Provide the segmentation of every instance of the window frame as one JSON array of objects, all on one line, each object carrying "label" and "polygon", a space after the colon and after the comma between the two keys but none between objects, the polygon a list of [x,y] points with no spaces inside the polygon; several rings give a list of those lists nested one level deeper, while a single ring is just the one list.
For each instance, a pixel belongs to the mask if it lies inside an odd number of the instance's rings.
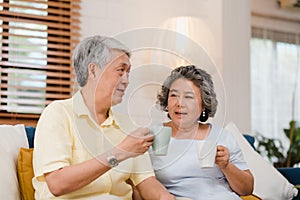
[{"label": "window frame", "polygon": [[[12,87],[8,82],[13,80],[9,75],[14,70],[24,72],[19,70],[30,70],[37,73],[45,72],[47,79],[40,81],[45,84],[45,88],[31,87],[18,85],[16,91],[24,91],[23,94],[29,98],[28,103],[33,108],[36,102],[36,106],[41,105],[45,107],[54,100],[70,98],[76,89],[75,75],[71,63],[72,52],[80,38],[80,6],[81,0],[63,0],[59,1],[55,0],[2,0],[0,3],[0,15],[2,16],[0,20],[1,51],[0,70],[0,81],[1,85],[0,90],[0,124],[21,124],[35,126],[40,116],[40,112],[36,113],[31,111],[18,111],[18,108],[14,109],[12,108],[8,109],[8,103],[22,94],[15,91],[16,97],[11,96],[8,90]],[[26,39],[41,38],[46,39],[47,41],[45,54],[46,58],[32,58],[34,63],[29,64],[24,61],[28,56],[23,57],[23,62],[21,57],[15,61],[11,61],[12,57],[23,51],[28,54],[30,50],[13,48],[14,45],[22,45],[20,41],[12,40],[13,37]],[[14,23],[28,23],[46,25],[46,37],[29,35],[24,34],[27,31],[38,31],[37,29],[30,27],[13,26]],[[36,93],[37,89],[45,92],[45,101],[35,101],[35,97],[28,97]],[[37,11],[46,12],[46,15],[39,15],[32,13],[25,13],[26,9]],[[34,7],[34,4],[46,5],[46,9]],[[44,65],[35,65],[39,60],[43,60],[47,63]],[[20,34],[13,33],[12,29],[18,29]],[[36,92],[27,92],[32,89]],[[23,104],[19,102],[15,105]],[[15,11],[12,11],[14,7]]]}]

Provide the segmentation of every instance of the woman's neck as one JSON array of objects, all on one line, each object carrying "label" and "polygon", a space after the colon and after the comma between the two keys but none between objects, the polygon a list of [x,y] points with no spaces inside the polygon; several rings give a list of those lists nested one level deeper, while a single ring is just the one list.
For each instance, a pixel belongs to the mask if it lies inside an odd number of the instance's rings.
[{"label": "woman's neck", "polygon": [[210,126],[206,124],[202,124],[198,122],[196,122],[193,124],[189,126],[184,127],[177,124],[174,124],[172,121],[166,124],[172,127],[172,137],[176,138],[177,139],[192,139],[201,140],[205,139],[208,135],[210,130]]}]

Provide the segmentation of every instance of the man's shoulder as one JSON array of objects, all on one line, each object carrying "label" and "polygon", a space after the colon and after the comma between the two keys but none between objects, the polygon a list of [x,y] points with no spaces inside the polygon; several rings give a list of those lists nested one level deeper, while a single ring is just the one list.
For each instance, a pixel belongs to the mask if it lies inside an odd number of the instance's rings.
[{"label": "man's shoulder", "polygon": [[113,115],[116,122],[118,126],[126,132],[130,132],[138,128],[138,126],[132,119],[129,115],[122,113],[117,112],[113,112]]},{"label": "man's shoulder", "polygon": [[68,110],[72,108],[72,100],[71,98],[69,99],[59,100],[55,100],[52,102],[44,109],[42,114],[45,115],[46,112],[48,116],[49,115],[52,113],[55,114],[55,113],[59,113],[62,114],[63,112]]},{"label": "man's shoulder", "polygon": [[47,107],[63,107],[68,106],[72,104],[72,98],[68,98],[68,99],[55,100],[50,103]]}]

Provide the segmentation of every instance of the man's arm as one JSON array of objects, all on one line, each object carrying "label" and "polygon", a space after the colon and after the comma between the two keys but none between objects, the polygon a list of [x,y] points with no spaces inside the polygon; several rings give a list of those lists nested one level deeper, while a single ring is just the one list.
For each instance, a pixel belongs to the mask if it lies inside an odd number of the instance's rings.
[{"label": "man's arm", "polygon": [[165,187],[153,176],[146,179],[137,185],[137,187],[140,192],[142,196],[145,200],[151,199],[152,200],[175,200],[175,197],[169,193]]},{"label": "man's arm", "polygon": [[[67,166],[51,172],[45,174],[45,178],[50,191],[54,196],[59,196],[70,193],[83,187],[99,177],[109,170],[111,169],[107,161],[107,153],[103,153],[105,154],[100,155],[95,158],[78,164]],[[144,154],[152,143],[153,138],[154,136],[149,134],[149,129],[142,128],[138,128],[129,135],[119,144],[110,151],[114,155],[115,155],[119,162],[123,161],[136,156]]]},{"label": "man's arm", "polygon": [[72,192],[81,188],[88,184],[103,174],[110,169],[106,163],[104,154],[96,158],[74,165],[67,166],[49,173],[45,174],[45,178],[50,191],[54,196],[60,196]]}]

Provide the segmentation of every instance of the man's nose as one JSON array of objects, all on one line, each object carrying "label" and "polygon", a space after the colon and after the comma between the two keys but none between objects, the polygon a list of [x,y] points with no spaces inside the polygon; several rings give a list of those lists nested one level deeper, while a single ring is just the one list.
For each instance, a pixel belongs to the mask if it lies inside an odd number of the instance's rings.
[{"label": "man's nose", "polygon": [[128,72],[124,72],[124,74],[123,74],[121,79],[122,83],[127,84],[129,83],[129,73]]}]

